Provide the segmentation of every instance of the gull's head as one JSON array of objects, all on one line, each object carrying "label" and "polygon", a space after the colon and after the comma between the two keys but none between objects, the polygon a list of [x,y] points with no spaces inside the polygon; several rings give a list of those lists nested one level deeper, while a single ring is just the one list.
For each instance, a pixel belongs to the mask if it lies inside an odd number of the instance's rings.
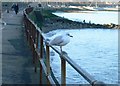
[{"label": "gull's head", "polygon": [[74,37],[68,33],[66,33],[67,36],[72,37]]}]

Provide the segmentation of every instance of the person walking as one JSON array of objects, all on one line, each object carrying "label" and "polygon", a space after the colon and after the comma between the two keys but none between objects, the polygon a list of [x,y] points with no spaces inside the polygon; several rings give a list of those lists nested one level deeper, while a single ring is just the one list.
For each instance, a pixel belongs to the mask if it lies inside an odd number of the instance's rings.
[{"label": "person walking", "polygon": [[19,7],[17,3],[12,6],[12,7],[14,10],[17,16],[19,9]]}]

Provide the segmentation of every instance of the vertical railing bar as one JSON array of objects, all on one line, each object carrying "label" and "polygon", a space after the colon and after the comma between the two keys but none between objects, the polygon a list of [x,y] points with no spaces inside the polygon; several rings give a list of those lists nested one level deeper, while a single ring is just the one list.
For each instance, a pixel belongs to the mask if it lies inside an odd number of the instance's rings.
[{"label": "vertical railing bar", "polygon": [[50,46],[46,45],[46,59],[47,71],[47,75],[50,75],[50,58],[49,47]]},{"label": "vertical railing bar", "polygon": [[41,41],[40,46],[40,58],[43,58],[43,38],[41,34],[40,36],[40,43]]},{"label": "vertical railing bar", "polygon": [[28,27],[27,29],[28,25],[28,18],[26,21],[26,29],[27,41],[27,43],[29,38],[28,37]]},{"label": "vertical railing bar", "polygon": [[28,23],[29,28],[28,29],[29,41],[29,46],[30,44],[30,30],[31,26],[30,25],[30,20]]},{"label": "vertical railing bar", "polygon": [[32,36],[33,34],[32,38],[33,48],[33,54],[35,62],[35,71],[37,74],[37,58],[36,47],[36,45],[35,47],[36,43],[35,38],[36,40],[35,36],[36,34],[35,33],[36,29],[33,24],[32,27],[33,25],[32,30]]},{"label": "vertical railing bar", "polygon": [[29,26],[30,24],[29,31],[29,45],[31,49],[31,39],[30,41],[31,37],[31,25],[29,20]]},{"label": "vertical railing bar", "polygon": [[33,56],[33,60],[35,66],[35,63],[36,65],[35,60],[34,48],[33,35],[33,27],[31,26],[33,26],[31,22],[30,23],[30,27],[31,25],[30,30],[30,42],[31,46],[30,44]]},{"label": "vertical railing bar", "polygon": [[36,43],[36,47],[38,50],[38,46],[39,42],[38,43],[39,39],[39,31],[37,29],[37,36]]},{"label": "vertical railing bar", "polygon": [[32,32],[32,26],[30,21],[30,37]]},{"label": "vertical railing bar", "polygon": [[29,25],[28,27],[28,21],[29,23],[28,18],[26,22],[27,22],[27,40],[29,45],[29,33],[28,29]]},{"label": "vertical railing bar", "polygon": [[[40,36],[40,59],[44,58],[43,57],[43,38],[41,34]],[[40,63],[40,84],[42,84],[42,72],[43,68],[42,70],[42,65]]]},{"label": "vertical railing bar", "polygon": [[31,22],[31,37],[33,41],[33,26]]},{"label": "vertical railing bar", "polygon": [[[46,66],[47,76],[51,75],[50,74],[50,54],[49,47],[50,46],[46,45]],[[47,84],[51,85],[50,84],[49,81],[47,79]]]},{"label": "vertical railing bar", "polygon": [[34,28],[34,44],[36,42],[35,38],[36,40],[36,27],[34,25],[35,30]]},{"label": "vertical railing bar", "polygon": [[[35,47],[37,47],[35,48],[35,55],[36,55],[35,60],[37,61],[35,63],[36,63],[36,65],[35,65],[35,71],[37,72],[37,64],[38,64],[38,60],[40,59],[38,58],[37,50],[38,50],[38,42],[40,42],[38,41],[39,40],[39,32],[37,30],[35,30],[37,32],[34,34],[35,35],[36,41],[35,41],[36,46]],[[36,33],[38,33],[36,34]],[[36,28],[35,28],[36,29]]]},{"label": "vertical railing bar", "polygon": [[35,32],[34,31],[35,29],[33,28],[35,28],[33,24],[32,25],[32,32],[33,44],[35,41],[34,40],[34,36]]},{"label": "vertical railing bar", "polygon": [[[40,84],[43,84],[42,83],[42,72],[43,68],[42,70],[42,64],[40,64]],[[42,85],[40,85],[40,86],[41,86]]]},{"label": "vertical railing bar", "polygon": [[61,58],[61,82],[62,86],[66,86],[66,63],[65,59]]},{"label": "vertical railing bar", "polygon": [[24,24],[25,34],[28,42],[27,31],[27,19],[25,13],[24,15]]}]

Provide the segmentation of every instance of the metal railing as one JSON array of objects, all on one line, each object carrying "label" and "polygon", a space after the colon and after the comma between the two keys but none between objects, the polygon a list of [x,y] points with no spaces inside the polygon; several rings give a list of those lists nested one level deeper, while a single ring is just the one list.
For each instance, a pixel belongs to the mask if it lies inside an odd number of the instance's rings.
[{"label": "metal railing", "polygon": [[[25,8],[24,15],[24,22],[26,35],[28,43],[31,48],[33,56],[33,62],[35,65],[35,72],[37,72],[37,66],[39,62],[40,64],[40,84],[42,84],[43,72],[42,74],[43,70],[45,74],[47,79],[47,84],[51,85],[56,84],[52,76],[51,75],[50,59],[50,48],[51,48],[57,53],[58,53],[61,59],[61,85],[65,86],[66,84],[66,62],[72,66],[70,67],[72,67],[86,80],[91,84],[89,85],[96,86],[101,86],[106,85],[102,82],[98,81],[95,79],[88,73],[78,65],[71,59],[70,58],[67,54],[59,52],[61,51],[57,49],[57,48],[50,45],[46,42],[44,40],[45,37],[44,37],[42,32],[40,28],[38,27],[37,26],[29,17],[28,19],[28,13],[32,11],[34,9],[32,8],[27,8],[26,10]],[[40,43],[40,48],[38,48],[38,43]],[[44,48],[46,48],[46,52],[44,54]],[[46,58],[44,62],[44,59],[44,55],[46,55]],[[45,43],[45,47],[44,47],[43,43]]]}]

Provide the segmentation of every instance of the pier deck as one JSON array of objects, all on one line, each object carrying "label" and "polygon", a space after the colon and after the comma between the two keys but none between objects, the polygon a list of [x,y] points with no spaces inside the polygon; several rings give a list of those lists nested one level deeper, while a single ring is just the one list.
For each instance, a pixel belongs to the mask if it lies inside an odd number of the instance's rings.
[{"label": "pier deck", "polygon": [[3,25],[2,34],[2,83],[5,84],[39,84],[39,69],[37,73],[34,72],[34,66],[32,62],[32,54],[29,47],[28,47],[26,39],[24,32],[23,21],[23,14],[21,10],[17,15],[12,11],[8,12],[10,13],[5,12],[2,14],[2,18],[6,25]]}]

